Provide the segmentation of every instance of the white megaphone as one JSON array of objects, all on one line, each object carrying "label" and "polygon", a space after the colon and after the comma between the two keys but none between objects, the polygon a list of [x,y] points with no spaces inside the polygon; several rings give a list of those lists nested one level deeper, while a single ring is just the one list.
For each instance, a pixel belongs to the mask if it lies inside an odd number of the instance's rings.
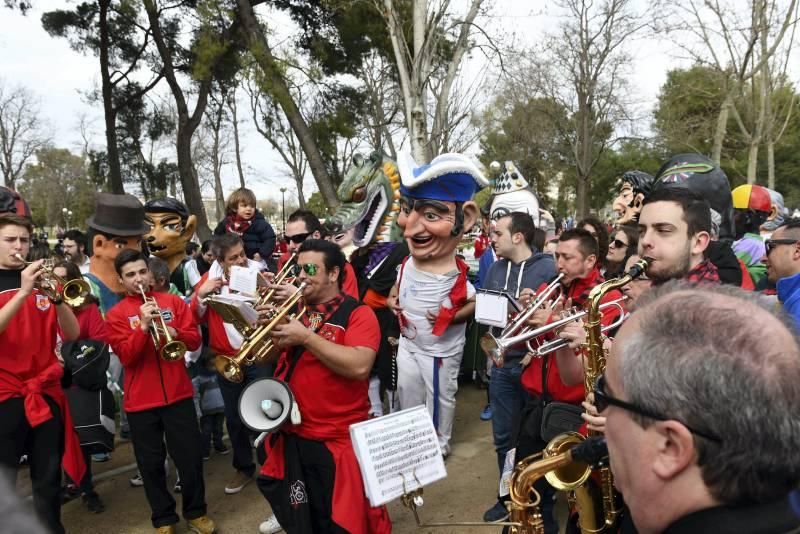
[{"label": "white megaphone", "polygon": [[256,448],[267,434],[276,431],[289,419],[293,425],[300,424],[301,420],[299,409],[294,397],[287,383],[273,378],[264,378],[253,382],[247,385],[240,395],[238,408],[241,421],[249,428],[262,433],[253,443]]}]

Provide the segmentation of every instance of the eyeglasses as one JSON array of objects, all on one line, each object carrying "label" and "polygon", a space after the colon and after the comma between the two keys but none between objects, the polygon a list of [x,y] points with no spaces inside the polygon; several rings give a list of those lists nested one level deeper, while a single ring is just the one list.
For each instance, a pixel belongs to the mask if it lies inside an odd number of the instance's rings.
[{"label": "eyeglasses", "polygon": [[662,415],[628,402],[610,396],[606,391],[605,376],[601,374],[597,379],[594,390],[594,403],[598,413],[602,413],[611,405],[619,407],[633,413],[652,419],[660,421],[674,420],[679,422],[690,431],[695,434],[718,443],[722,442],[721,438],[712,433],[697,430],[682,422],[674,418]]},{"label": "eyeglasses", "polygon": [[310,276],[314,276],[318,273],[318,268],[316,264],[310,263],[299,265],[295,265],[293,269],[295,276],[299,275],[301,271],[305,271],[306,274]]},{"label": "eyeglasses", "polygon": [[610,244],[619,249],[622,248],[627,248],[628,244],[618,239],[614,239]]},{"label": "eyeglasses", "polygon": [[774,248],[779,245],[792,245],[800,242],[799,240],[789,239],[766,239],[765,242],[766,254],[769,255]]},{"label": "eyeglasses", "polygon": [[291,236],[287,235],[283,237],[286,243],[292,242],[297,244],[301,243],[311,235],[311,233],[302,233]]}]

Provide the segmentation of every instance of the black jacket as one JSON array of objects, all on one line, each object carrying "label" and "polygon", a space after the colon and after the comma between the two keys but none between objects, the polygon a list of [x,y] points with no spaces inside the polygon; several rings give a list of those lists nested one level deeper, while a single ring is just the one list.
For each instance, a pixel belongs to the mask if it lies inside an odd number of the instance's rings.
[{"label": "black jacket", "polygon": [[728,241],[711,241],[706,251],[707,258],[717,267],[720,279],[723,284],[728,284],[740,287],[742,282],[742,277],[741,266]]},{"label": "black jacket", "polygon": [[786,497],[776,502],[755,505],[736,507],[728,507],[722,506],[701,510],[690,514],[676,521],[665,530],[665,534],[687,534],[704,533],[727,534],[776,534],[795,533],[800,531],[800,521],[793,512]]},{"label": "black jacket", "polygon": [[[270,261],[276,242],[276,237],[273,229],[264,217],[257,209],[251,224],[247,231],[241,236],[244,243],[245,252],[247,257],[252,259],[255,253],[259,253],[262,259],[266,261]],[[226,225],[228,221],[227,217],[217,225],[214,231],[215,236],[226,234]]]}]

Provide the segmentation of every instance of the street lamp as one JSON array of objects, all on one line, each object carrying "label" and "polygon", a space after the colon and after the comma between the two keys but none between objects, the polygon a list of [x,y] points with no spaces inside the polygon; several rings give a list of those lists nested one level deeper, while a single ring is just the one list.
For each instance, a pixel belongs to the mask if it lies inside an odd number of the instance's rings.
[{"label": "street lamp", "polygon": [[285,192],[287,191],[287,187],[282,187],[281,186],[280,191],[282,195],[282,210],[283,232],[285,236],[285,227],[286,223],[285,210]]},{"label": "street lamp", "polygon": [[70,220],[73,214],[73,212],[67,208],[65,207],[63,208],[62,209],[62,214],[64,217],[66,228],[64,229],[69,230],[70,228]]}]

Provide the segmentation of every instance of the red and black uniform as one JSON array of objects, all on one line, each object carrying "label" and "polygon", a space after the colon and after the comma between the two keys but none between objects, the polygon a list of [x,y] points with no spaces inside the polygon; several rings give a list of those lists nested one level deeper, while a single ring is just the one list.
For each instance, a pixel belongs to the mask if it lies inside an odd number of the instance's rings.
[{"label": "red and black uniform", "polygon": [[[128,295],[108,312],[107,319],[108,341],[124,366],[124,406],[128,416],[132,441],[138,465],[144,484],[145,492],[152,511],[151,520],[155,528],[175,524],[180,520],[175,511],[175,501],[166,486],[164,467],[165,458],[164,439],[170,456],[174,460],[182,482],[183,514],[186,519],[194,519],[206,515],[200,433],[193,401],[193,388],[183,359],[169,362],[161,358],[149,332],[142,331],[140,317],[141,297]],[[188,350],[196,350],[202,341],[190,309],[178,296],[165,293],[151,293],[147,296],[155,298],[166,324],[177,331],[176,339],[185,343]]]},{"label": "red and black uniform", "polygon": [[[34,509],[51,532],[64,532],[60,519],[61,495],[61,465],[74,480],[82,479],[85,468],[79,443],[75,433],[61,384],[63,369],[56,356],[58,321],[56,307],[45,295],[34,289],[0,335],[1,354],[0,359],[0,466],[10,480],[15,480],[21,454],[27,454],[31,469]],[[16,295],[21,283],[21,270],[0,270],[0,307],[5,306]]]},{"label": "red and black uniform", "polygon": [[[391,532],[391,524],[385,507],[374,508],[369,505],[349,433],[349,425],[368,419],[368,380],[353,380],[337,374],[326,366],[311,352],[299,348],[283,352],[275,377],[287,381],[297,401],[302,421],[299,425],[285,425],[265,443],[267,457],[258,480],[258,486],[269,502],[280,523],[289,533],[348,532],[355,534]],[[311,322],[316,315],[322,323],[316,333],[334,343],[350,347],[366,347],[377,351],[380,339],[380,332],[376,317],[370,308],[340,294],[336,301],[309,308],[303,319]]]}]

